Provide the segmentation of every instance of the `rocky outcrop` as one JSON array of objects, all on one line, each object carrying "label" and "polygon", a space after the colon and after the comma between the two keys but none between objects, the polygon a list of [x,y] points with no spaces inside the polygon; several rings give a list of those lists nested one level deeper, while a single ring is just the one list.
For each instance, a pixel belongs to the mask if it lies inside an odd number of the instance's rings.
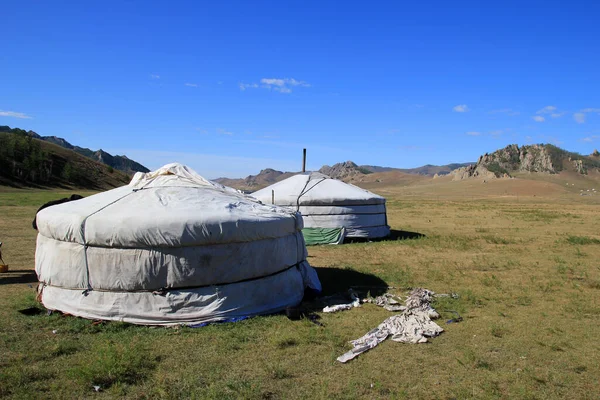
[{"label": "rocky outcrop", "polygon": [[555,173],[560,170],[559,166],[553,164],[558,161],[555,161],[547,145],[531,145],[519,147],[518,145],[514,144],[508,146],[493,153],[487,153],[481,156],[476,164],[461,168],[452,172],[453,180],[459,180],[469,178],[480,178],[489,179],[510,177],[510,173],[520,172]]},{"label": "rocky outcrop", "polygon": [[461,180],[469,178],[475,178],[492,179],[498,177],[494,173],[490,171],[484,166],[479,164],[474,164],[464,167],[459,168],[451,172],[453,182],[454,181]]},{"label": "rocky outcrop", "polygon": [[538,145],[524,146],[520,148],[516,145],[511,145],[518,151],[519,159],[518,171],[523,172],[538,172],[557,173],[557,166],[553,164],[552,158],[546,146],[542,145]]},{"label": "rocky outcrop", "polygon": [[575,169],[579,174],[586,175],[587,175],[587,167],[584,165],[582,160],[572,160]]},{"label": "rocky outcrop", "polygon": [[351,161],[346,161],[346,162],[334,164],[333,166],[324,165],[319,171],[320,172],[331,177],[335,179],[345,180],[352,179],[353,176],[366,174],[365,172],[369,173],[371,171],[366,171],[361,169],[358,165]]}]

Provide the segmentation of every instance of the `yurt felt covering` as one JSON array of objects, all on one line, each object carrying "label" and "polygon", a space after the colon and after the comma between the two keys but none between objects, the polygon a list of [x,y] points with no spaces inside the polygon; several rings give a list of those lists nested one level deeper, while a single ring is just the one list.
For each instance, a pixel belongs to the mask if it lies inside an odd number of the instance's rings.
[{"label": "yurt felt covering", "polygon": [[202,178],[192,170],[180,164],[169,164],[156,171],[145,174],[138,173],[128,185],[72,202],[46,208],[37,214],[38,232],[36,255],[36,271],[39,277],[42,302],[48,308],[87,318],[116,320],[140,324],[172,325],[177,324],[194,324],[276,312],[300,302],[307,287],[319,292],[321,288],[316,272],[306,261],[307,253],[302,233],[303,221],[298,213],[279,207],[261,204],[252,198]]},{"label": "yurt felt covering", "polygon": [[385,198],[366,190],[316,172],[298,174],[253,193],[252,196],[256,198],[265,204],[272,204],[289,207],[301,213],[303,218],[306,244],[338,243],[345,239],[340,234],[350,238],[380,238],[390,235],[390,229],[387,223],[386,204]]}]

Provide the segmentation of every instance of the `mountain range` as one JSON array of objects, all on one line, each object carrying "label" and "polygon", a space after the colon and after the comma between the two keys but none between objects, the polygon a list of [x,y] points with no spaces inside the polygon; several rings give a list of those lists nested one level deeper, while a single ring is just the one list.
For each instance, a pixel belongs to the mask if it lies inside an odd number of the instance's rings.
[{"label": "mountain range", "polygon": [[[491,153],[480,156],[477,162],[469,163],[455,163],[439,166],[429,164],[418,168],[405,169],[367,165],[358,165],[350,160],[331,166],[325,165],[317,171],[336,179],[362,186],[372,186],[377,184],[394,185],[409,185],[419,181],[447,176],[454,180],[459,180],[477,178],[489,179],[508,178],[521,174],[557,174],[563,171],[569,171],[582,175],[587,175],[589,170],[600,170],[600,152],[594,151],[591,155],[587,156],[565,150],[549,144],[541,144],[521,146],[514,144]],[[254,191],[273,184],[297,173],[298,172],[284,172],[266,168],[256,175],[251,175],[242,179],[218,178],[217,182],[245,191]]]},{"label": "mountain range", "polygon": [[[327,165],[323,166],[317,171],[333,178],[349,182],[360,182],[379,181],[393,177],[393,181],[401,181],[405,180],[410,181],[419,180],[419,177],[432,177],[435,175],[445,175],[457,168],[464,167],[474,163],[457,163],[439,166],[429,164],[418,168],[406,169],[367,165],[358,165],[350,160],[345,162],[337,163],[331,166]],[[261,171],[256,175],[250,175],[245,178],[236,179],[226,178],[221,178],[215,179],[216,182],[245,191],[254,191],[270,185],[274,183],[285,179],[298,173],[299,172],[285,172],[268,168]]]},{"label": "mountain range", "polygon": [[32,130],[26,131],[16,128],[11,128],[8,126],[0,126],[0,132],[11,133],[21,133],[36,139],[55,144],[61,147],[68,149],[99,162],[107,165],[113,168],[124,172],[130,174],[137,172],[149,172],[149,169],[137,162],[128,158],[123,155],[116,155],[114,156],[100,149],[95,151],[90,149],[73,145],[66,140],[56,136],[42,136]]},{"label": "mountain range", "polygon": [[55,137],[42,137],[34,132],[0,125],[0,185],[15,187],[36,187],[47,188],[52,187],[73,188],[81,188],[93,190],[105,190],[127,184],[131,179],[131,173],[135,171],[149,171],[144,166],[123,156],[113,156],[101,150],[95,151],[72,145],[63,139]]},{"label": "mountain range", "polygon": [[[112,155],[100,149],[96,151],[73,145],[64,139],[56,136],[41,136],[35,132],[0,125],[0,185],[52,187],[79,187],[100,190],[118,186],[128,183],[133,172],[149,172],[147,168],[126,156]],[[408,169],[369,165],[358,165],[351,161],[322,166],[318,171],[333,178],[365,187],[397,185],[405,186],[445,176],[444,181],[480,178],[489,179],[508,178],[525,174],[558,174],[564,171],[586,176],[591,170],[598,176],[600,169],[600,152],[596,151],[587,156],[567,151],[549,144],[541,144],[521,146],[513,144],[494,152],[481,155],[476,163],[454,163],[440,166],[428,164],[421,167]],[[251,192],[285,179],[299,172],[284,172],[267,167],[257,174],[241,179],[219,178],[214,181],[228,186]]]}]

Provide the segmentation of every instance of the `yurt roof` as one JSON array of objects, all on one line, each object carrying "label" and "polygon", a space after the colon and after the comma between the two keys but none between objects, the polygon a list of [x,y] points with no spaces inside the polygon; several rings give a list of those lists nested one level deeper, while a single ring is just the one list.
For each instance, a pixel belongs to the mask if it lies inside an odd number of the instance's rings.
[{"label": "yurt roof", "polygon": [[207,180],[185,166],[174,162],[148,174],[137,173],[129,185],[98,194],[73,202],[66,203],[47,208],[38,213],[37,222],[40,235],[65,242],[72,242],[104,247],[134,248],[139,247],[174,247],[220,243],[243,242],[280,237],[295,232],[303,221],[294,213],[274,206],[261,204],[250,197],[231,189]]},{"label": "yurt roof", "polygon": [[274,204],[288,206],[329,205],[335,206],[354,205],[373,205],[385,203],[385,198],[369,191],[333,178],[318,172],[311,172],[298,174],[276,183],[258,191],[251,195],[265,204],[271,204],[273,193],[274,195]]}]

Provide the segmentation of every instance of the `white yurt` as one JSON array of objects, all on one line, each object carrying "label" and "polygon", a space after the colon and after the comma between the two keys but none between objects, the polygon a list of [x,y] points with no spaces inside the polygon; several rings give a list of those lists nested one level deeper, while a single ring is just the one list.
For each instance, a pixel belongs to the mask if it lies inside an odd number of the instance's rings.
[{"label": "white yurt", "polygon": [[390,228],[387,223],[385,198],[353,185],[348,184],[317,172],[309,172],[295,175],[256,192],[251,195],[263,203],[291,207],[292,210],[301,212],[304,222],[304,237],[307,244],[340,243],[346,238],[381,238],[390,235]]},{"label": "white yurt", "polygon": [[320,292],[320,283],[314,269],[306,262],[307,252],[301,231],[303,224],[301,216],[292,210],[258,203],[255,199],[205,179],[182,164],[169,164],[153,172],[136,174],[129,185],[70,202],[42,209],[37,216],[38,233],[36,253],[36,272],[40,281],[41,299],[45,307],[86,318],[155,325],[196,324],[277,312],[301,302],[306,287]]}]

